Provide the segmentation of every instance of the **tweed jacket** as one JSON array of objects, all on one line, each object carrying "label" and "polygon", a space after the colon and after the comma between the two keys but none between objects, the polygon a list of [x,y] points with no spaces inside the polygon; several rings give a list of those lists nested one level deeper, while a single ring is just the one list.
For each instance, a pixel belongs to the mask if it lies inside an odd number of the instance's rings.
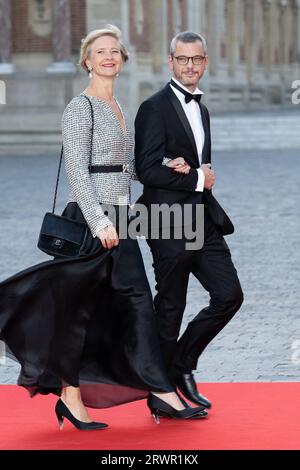
[{"label": "tweed jacket", "polygon": [[[112,109],[106,101],[90,96],[88,97],[93,107],[94,118],[93,137],[91,143],[92,129],[92,116],[89,102],[81,93],[72,99],[65,109],[62,119],[62,131],[65,167],[68,181],[70,186],[70,191],[68,202],[77,202],[94,238],[98,231],[113,223],[104,213],[100,203],[112,205],[130,205],[130,189],[131,179],[136,179],[134,164],[134,131],[125,115],[123,115],[126,127],[125,132]],[[91,148],[92,148],[92,165],[125,165],[125,171],[116,173],[90,173],[88,168]]]}]

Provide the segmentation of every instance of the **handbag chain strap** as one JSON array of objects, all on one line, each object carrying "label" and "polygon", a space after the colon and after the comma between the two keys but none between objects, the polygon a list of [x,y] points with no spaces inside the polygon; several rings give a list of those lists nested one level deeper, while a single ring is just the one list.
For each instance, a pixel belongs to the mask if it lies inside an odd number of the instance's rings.
[{"label": "handbag chain strap", "polygon": [[[92,122],[91,137],[91,141],[89,159],[89,163],[88,167],[89,171],[90,171],[92,160],[92,148],[93,142],[94,122],[94,113],[92,104],[89,98],[85,95],[80,95],[87,99],[90,105],[91,111]],[[54,215],[55,211],[56,203],[58,187],[63,156],[63,146],[62,144],[60,158],[57,176],[55,189],[53,205],[52,212]]]}]

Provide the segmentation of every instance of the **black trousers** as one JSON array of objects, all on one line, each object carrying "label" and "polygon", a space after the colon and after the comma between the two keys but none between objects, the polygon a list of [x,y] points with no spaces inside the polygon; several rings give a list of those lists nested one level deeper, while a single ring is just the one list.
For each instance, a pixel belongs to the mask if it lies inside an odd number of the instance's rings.
[{"label": "black trousers", "polygon": [[[229,248],[223,237],[219,228],[213,223],[205,208],[204,217],[204,246],[199,250],[189,251],[185,250],[185,240],[162,240],[147,240],[153,255],[157,294],[154,300],[156,310],[161,350],[171,379],[181,373],[188,373],[197,368],[198,358],[205,348],[230,320],[239,309],[243,301],[243,294],[236,270],[233,264]],[[179,340],[178,339],[184,311],[185,309],[189,277],[191,273],[196,277],[210,296],[209,305],[201,309],[189,324]]]}]

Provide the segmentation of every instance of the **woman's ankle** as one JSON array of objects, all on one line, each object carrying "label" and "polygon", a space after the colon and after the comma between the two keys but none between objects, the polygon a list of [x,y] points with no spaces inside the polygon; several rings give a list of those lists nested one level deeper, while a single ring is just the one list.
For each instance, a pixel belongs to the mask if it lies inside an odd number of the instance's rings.
[{"label": "woman's ankle", "polygon": [[63,402],[74,403],[82,403],[81,395],[79,387],[75,387],[67,386],[62,388],[61,398]]}]

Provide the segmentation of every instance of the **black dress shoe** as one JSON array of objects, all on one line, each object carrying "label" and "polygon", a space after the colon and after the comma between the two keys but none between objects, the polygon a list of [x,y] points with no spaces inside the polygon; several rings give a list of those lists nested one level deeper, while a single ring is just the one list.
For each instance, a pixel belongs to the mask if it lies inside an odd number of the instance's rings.
[{"label": "black dress shoe", "polygon": [[[186,408],[192,408],[192,406],[187,403],[181,395],[178,392],[176,393],[178,397],[181,402],[185,407]],[[201,405],[197,407],[199,410],[203,411],[205,410],[205,406],[201,406]]]},{"label": "black dress shoe", "polygon": [[82,422],[75,418],[63,401],[59,399],[56,404],[55,410],[59,425],[61,431],[63,428],[63,422],[65,418],[73,424],[77,429],[82,430],[98,430],[103,429],[108,427],[107,423],[93,422]]},{"label": "black dress shoe", "polygon": [[[178,392],[176,393],[179,399],[185,408],[191,408],[191,406],[185,401],[181,395]],[[203,409],[204,411],[204,407],[200,407]]]},{"label": "black dress shoe", "polygon": [[[206,411],[204,406],[199,406],[196,408],[200,411],[198,413],[191,418],[189,419],[199,419],[204,418],[208,416],[208,414]],[[185,407],[190,409],[192,408],[183,398],[178,392],[177,395],[181,402]]]},{"label": "black dress shoe", "polygon": [[175,378],[175,383],[178,388],[185,397],[192,402],[196,404],[204,406],[206,408],[211,408],[211,404],[209,400],[198,392],[196,383],[192,373],[187,374],[181,374]]},{"label": "black dress shoe", "polygon": [[184,420],[196,418],[205,418],[208,413],[204,410],[202,406],[194,408],[190,407],[182,410],[178,410],[174,408],[163,400],[156,396],[150,393],[147,400],[147,404],[154,419],[157,424],[161,423],[160,422],[160,417],[164,417],[176,419],[180,420]]}]

